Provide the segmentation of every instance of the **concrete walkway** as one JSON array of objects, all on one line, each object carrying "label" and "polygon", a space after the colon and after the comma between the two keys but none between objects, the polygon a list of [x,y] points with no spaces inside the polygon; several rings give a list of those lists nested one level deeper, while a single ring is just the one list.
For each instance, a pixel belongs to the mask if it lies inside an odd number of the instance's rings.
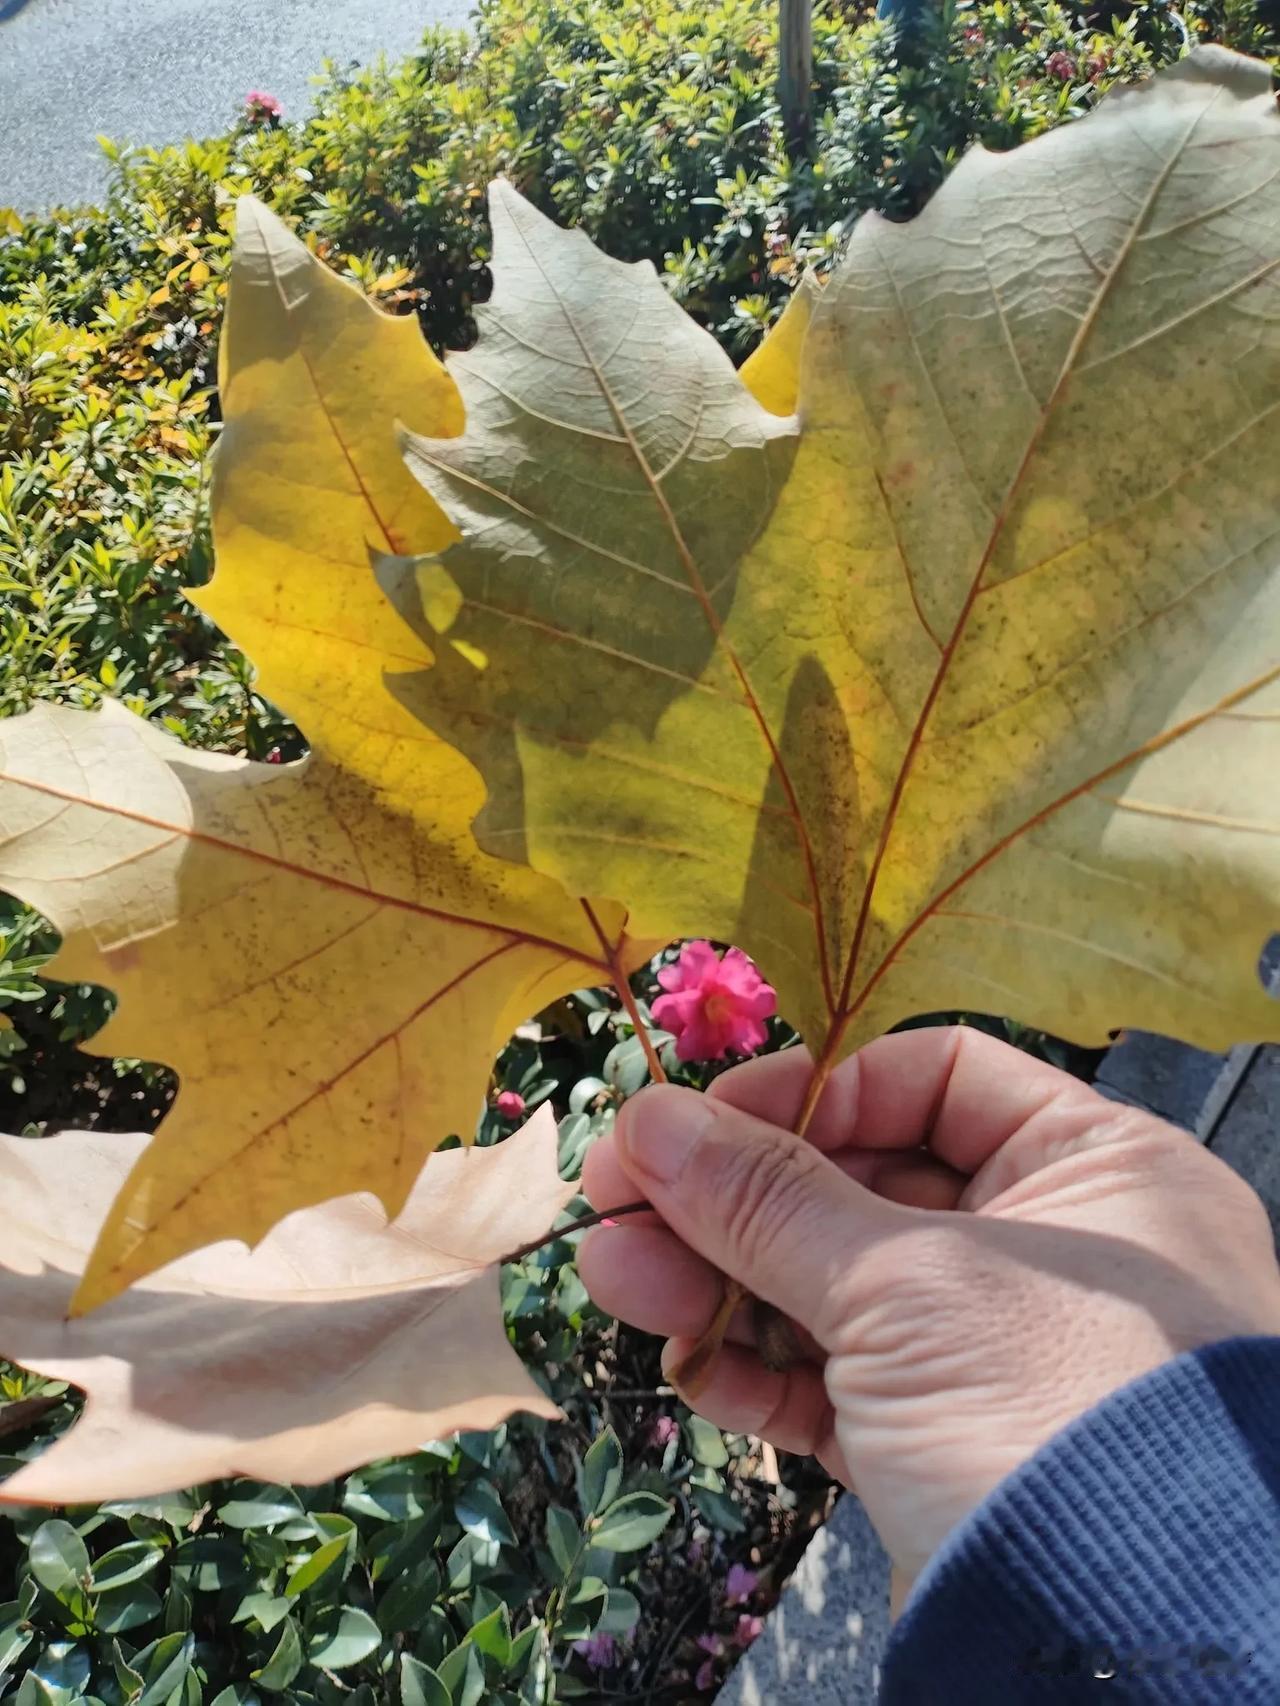
[{"label": "concrete walkway", "polygon": [[430,23],[461,25],[470,9],[468,0],[0,0],[0,205],[30,211],[99,198],[107,181],[107,167],[95,140],[100,133],[119,141],[162,143],[224,131],[250,88],[262,88],[281,98],[287,116],[299,116],[311,102],[310,79],[328,56],[343,64],[411,53]]}]

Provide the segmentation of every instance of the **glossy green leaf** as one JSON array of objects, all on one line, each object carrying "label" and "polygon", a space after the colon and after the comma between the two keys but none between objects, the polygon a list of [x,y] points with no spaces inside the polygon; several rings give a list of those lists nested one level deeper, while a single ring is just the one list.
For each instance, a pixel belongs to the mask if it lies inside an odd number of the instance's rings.
[{"label": "glossy green leaf", "polygon": [[437,1667],[438,1674],[449,1689],[454,1706],[479,1706],[485,1695],[485,1677],[479,1654],[471,1642],[465,1642],[444,1658]]},{"label": "glossy green leaf", "polygon": [[108,1634],[120,1634],[146,1625],[160,1615],[163,1607],[159,1594],[147,1583],[135,1580],[98,1596],[93,1607],[93,1624],[98,1631]]},{"label": "glossy green leaf", "polygon": [[446,1564],[447,1580],[454,1590],[475,1586],[477,1577],[494,1569],[499,1563],[500,1547],[498,1542],[486,1540],[474,1534],[464,1533],[449,1554]]},{"label": "glossy green leaf", "polygon": [[104,1514],[118,1516],[126,1520],[135,1517],[145,1517],[165,1524],[172,1529],[186,1530],[197,1515],[200,1507],[193,1498],[183,1493],[174,1493],[156,1497],[107,1502],[98,1507]]},{"label": "glossy green leaf", "polygon": [[115,1548],[93,1561],[92,1568],[92,1588],[95,1593],[107,1593],[151,1574],[166,1560],[166,1550],[141,1542],[133,1542]]},{"label": "glossy green leaf", "polygon": [[265,1633],[270,1633],[290,1614],[295,1602],[291,1597],[281,1596],[268,1591],[257,1591],[243,1597],[231,1620],[233,1624],[254,1620]]},{"label": "glossy green leaf", "polygon": [[186,1680],[194,1656],[195,1644],[193,1635],[176,1632],[162,1638],[134,1656],[130,1665],[144,1677],[144,1687],[134,1706],[168,1706],[171,1696]]},{"label": "glossy green leaf", "polygon": [[180,1685],[167,1699],[164,1706],[203,1706],[203,1693],[198,1678],[192,1671],[188,1670]]},{"label": "glossy green leaf", "polygon": [[546,1514],[546,1537],[549,1550],[559,1573],[558,1579],[562,1582],[566,1580],[574,1564],[582,1543],[582,1535],[578,1524],[569,1511],[560,1506],[550,1505]]},{"label": "glossy green leaf", "polygon": [[63,1603],[69,1603],[74,1595],[82,1593],[90,1580],[91,1568],[88,1550],[78,1532],[64,1519],[51,1519],[40,1526],[32,1537],[28,1550],[29,1566],[37,1581]]},{"label": "glossy green leaf", "polygon": [[325,1583],[340,1580],[345,1574],[351,1558],[351,1546],[347,1536],[339,1536],[322,1545],[294,1570],[286,1582],[285,1593],[290,1596],[301,1595]]},{"label": "glossy green leaf", "polygon": [[398,1523],[421,1518],[432,1503],[424,1465],[411,1460],[371,1466],[348,1478],[342,1502],[345,1509],[352,1513]]},{"label": "glossy green leaf", "polygon": [[33,1672],[28,1672],[23,1679],[15,1699],[16,1706],[62,1706],[69,1697],[62,1691],[51,1688]]},{"label": "glossy green leaf", "polygon": [[51,1642],[31,1668],[30,1674],[35,1681],[42,1685],[52,1706],[66,1706],[85,1692],[92,1672],[92,1662],[89,1650],[85,1647],[72,1642]]},{"label": "glossy green leaf", "polygon": [[437,1672],[408,1654],[403,1654],[400,1663],[400,1706],[453,1706],[451,1692]]},{"label": "glossy green leaf", "polygon": [[[134,1663],[126,1659],[118,1640],[112,1642],[111,1653],[112,1670],[119,1689],[131,1706],[140,1694],[144,1685],[144,1678],[140,1669],[135,1669]],[[135,1659],[144,1655],[135,1655]],[[153,1650],[149,1648],[143,1651]]]},{"label": "glossy green leaf", "polygon": [[693,1495],[698,1509],[718,1532],[729,1535],[737,1535],[745,1532],[747,1524],[741,1509],[722,1488],[695,1485]]},{"label": "glossy green leaf", "polygon": [[359,1662],[377,1650],[382,1642],[382,1633],[377,1624],[367,1613],[355,1607],[345,1606],[324,1611],[311,1627],[308,1637],[307,1650],[309,1661],[321,1669],[341,1670]]},{"label": "glossy green leaf", "polygon": [[458,1521],[468,1533],[483,1541],[501,1545],[515,1543],[515,1535],[496,1491],[489,1482],[478,1479],[469,1483],[458,1495],[454,1504],[454,1513]]},{"label": "glossy green leaf", "polygon": [[517,1678],[523,1675],[533,1649],[543,1631],[543,1625],[539,1620],[529,1624],[512,1638],[510,1654],[507,1663],[507,1672],[510,1677]]},{"label": "glossy green leaf", "polygon": [[712,1424],[696,1414],[690,1414],[685,1423],[685,1430],[688,1436],[692,1455],[697,1463],[713,1468],[720,1468],[728,1462],[728,1453],[721,1431]]},{"label": "glossy green leaf", "polygon": [[219,1520],[229,1527],[241,1529],[268,1529],[297,1517],[302,1509],[295,1495],[286,1489],[265,1488],[260,1494],[235,1498],[222,1505],[217,1512]]},{"label": "glossy green leaf", "polygon": [[292,1617],[287,1617],[284,1621],[279,1639],[266,1665],[253,1674],[253,1680],[257,1682],[260,1688],[269,1692],[283,1692],[295,1680],[302,1668],[303,1658],[301,1639],[297,1625]]},{"label": "glossy green leaf", "polygon": [[607,1589],[607,1602],[605,1611],[598,1624],[599,1631],[620,1636],[630,1634],[639,1620],[641,1609],[639,1601],[629,1589],[611,1586]]},{"label": "glossy green leaf", "polygon": [[369,1551],[372,1561],[372,1574],[375,1581],[418,1568],[427,1557],[439,1534],[441,1507],[434,1504],[424,1516],[380,1530],[370,1543]]},{"label": "glossy green leaf", "polygon": [[509,1663],[511,1652],[511,1634],[509,1614],[506,1605],[499,1605],[471,1627],[467,1636],[480,1652],[491,1658],[503,1668]]},{"label": "glossy green leaf", "polygon": [[164,1601],[163,1632],[169,1634],[187,1630],[191,1627],[193,1608],[193,1596],[187,1582],[176,1575],[171,1575]]},{"label": "glossy green leaf", "polygon": [[641,1492],[629,1495],[617,1501],[606,1511],[592,1531],[591,1540],[594,1547],[617,1552],[637,1551],[647,1546],[667,1527],[673,1508],[670,1503],[651,1493]]},{"label": "glossy green leaf", "polygon": [[244,1549],[232,1540],[212,1534],[194,1535],[178,1544],[170,1556],[170,1568],[177,1578],[198,1592],[209,1592],[245,1585],[250,1573]]},{"label": "glossy green leaf", "polygon": [[439,1590],[441,1578],[437,1566],[431,1562],[419,1566],[411,1572],[392,1580],[378,1602],[375,1613],[380,1628],[389,1636],[418,1629],[426,1617]]},{"label": "glossy green leaf", "polygon": [[607,1591],[606,1584],[597,1577],[586,1577],[573,1590],[564,1609],[559,1628],[560,1638],[567,1640],[584,1639],[595,1632],[606,1607]]},{"label": "glossy green leaf", "polygon": [[582,1467],[582,1503],[585,1516],[597,1515],[616,1499],[621,1483],[623,1468],[623,1456],[621,1447],[616,1435],[611,1428],[605,1428],[592,1443],[584,1457]]},{"label": "glossy green leaf", "polygon": [[16,1600],[0,1606],[0,1676],[13,1667],[17,1660],[30,1644],[34,1636],[33,1628],[24,1616]]}]

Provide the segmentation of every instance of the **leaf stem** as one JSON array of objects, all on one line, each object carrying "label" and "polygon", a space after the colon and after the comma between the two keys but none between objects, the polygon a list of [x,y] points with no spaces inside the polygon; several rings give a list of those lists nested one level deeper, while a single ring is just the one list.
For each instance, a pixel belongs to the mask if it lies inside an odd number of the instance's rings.
[{"label": "leaf stem", "polygon": [[652,1080],[656,1083],[664,1083],[668,1081],[636,1002],[629,980],[619,960],[616,944],[609,940],[590,901],[581,897],[580,903],[593,929],[610,970],[615,990],[641,1044]]},{"label": "leaf stem", "polygon": [[558,1239],[603,1223],[607,1221],[651,1210],[653,1205],[646,1201],[636,1201],[620,1206],[594,1211],[567,1224],[553,1229],[521,1245],[499,1257],[498,1262],[503,1265],[517,1261]]},{"label": "leaf stem", "polygon": [[615,985],[625,1010],[643,1049],[651,1078],[654,1083],[666,1083],[668,1079],[654,1046],[647,1026],[641,1016],[628,979],[620,976]]},{"label": "leaf stem", "polygon": [[[725,1275],[720,1303],[710,1324],[681,1362],[670,1371],[669,1377],[686,1399],[695,1400],[704,1389],[736,1309],[751,1296],[746,1287]],[[765,1366],[780,1372],[801,1358],[800,1340],[788,1319],[772,1306],[759,1299],[754,1300],[759,1347]],[[794,1127],[797,1136],[805,1135],[833,1066],[839,1031],[834,1025],[815,1065]],[[767,1341],[774,1339],[773,1349]]]},{"label": "leaf stem", "polygon": [[794,1128],[796,1136],[804,1136],[812,1120],[823,1089],[831,1073],[833,1050],[827,1045],[815,1063]]}]

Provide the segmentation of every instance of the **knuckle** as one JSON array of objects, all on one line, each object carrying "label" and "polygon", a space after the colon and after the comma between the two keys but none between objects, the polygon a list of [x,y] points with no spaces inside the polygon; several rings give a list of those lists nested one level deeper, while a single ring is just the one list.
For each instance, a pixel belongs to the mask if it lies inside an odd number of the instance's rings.
[{"label": "knuckle", "polygon": [[748,1268],[767,1261],[777,1251],[794,1245],[797,1221],[808,1217],[820,1158],[796,1144],[757,1141],[736,1151],[724,1181],[720,1207],[727,1236]]}]

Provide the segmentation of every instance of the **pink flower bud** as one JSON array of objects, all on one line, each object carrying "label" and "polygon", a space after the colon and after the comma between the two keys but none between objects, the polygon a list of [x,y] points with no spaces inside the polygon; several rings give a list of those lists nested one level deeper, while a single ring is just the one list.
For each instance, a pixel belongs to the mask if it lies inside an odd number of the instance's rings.
[{"label": "pink flower bud", "polygon": [[495,1105],[497,1111],[505,1120],[516,1121],[524,1114],[526,1106],[524,1099],[519,1093],[511,1090],[504,1090],[497,1095]]},{"label": "pink flower bud", "polygon": [[678,1436],[679,1426],[674,1418],[664,1415],[660,1415],[654,1419],[650,1432],[650,1440],[654,1446],[664,1449],[674,1439]]}]

